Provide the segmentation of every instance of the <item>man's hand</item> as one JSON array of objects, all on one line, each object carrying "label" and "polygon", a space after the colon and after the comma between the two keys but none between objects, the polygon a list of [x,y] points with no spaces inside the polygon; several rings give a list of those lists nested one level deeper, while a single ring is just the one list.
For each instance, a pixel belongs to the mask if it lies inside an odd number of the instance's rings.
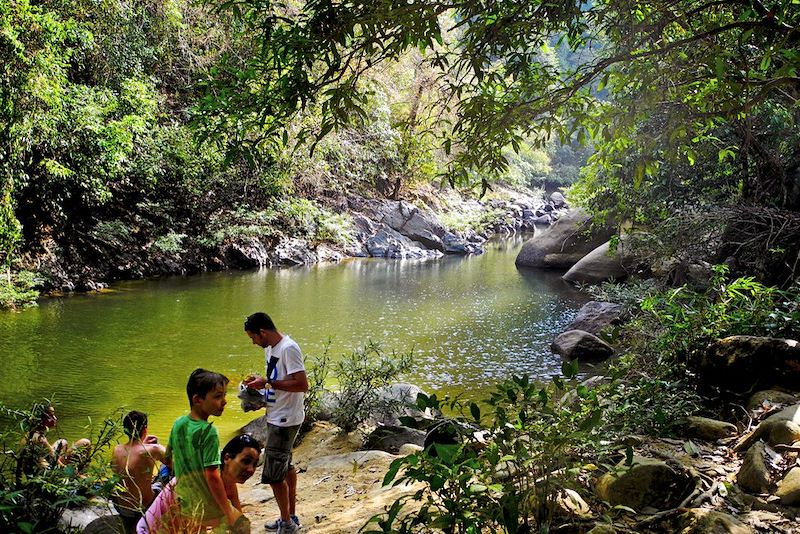
[{"label": "man's hand", "polygon": [[245,385],[249,388],[256,389],[263,389],[267,384],[267,380],[263,377],[259,375],[250,375],[243,380]]},{"label": "man's hand", "polygon": [[146,444],[156,444],[160,441],[158,441],[158,437],[154,435],[148,435],[144,438],[143,442]]}]

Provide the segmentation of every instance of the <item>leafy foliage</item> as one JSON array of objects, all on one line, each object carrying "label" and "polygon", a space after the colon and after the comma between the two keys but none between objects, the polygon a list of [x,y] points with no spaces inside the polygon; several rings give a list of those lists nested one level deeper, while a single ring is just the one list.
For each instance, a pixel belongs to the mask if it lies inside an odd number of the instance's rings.
[{"label": "leafy foliage", "polygon": [[[454,151],[460,167],[503,171],[507,166],[501,150],[508,145],[517,150],[528,135],[541,147],[553,136],[565,141],[593,139],[600,145],[595,164],[613,180],[625,180],[625,191],[640,190],[645,177],[655,177],[663,164],[686,159],[693,165],[696,153],[716,151],[721,162],[739,154],[739,173],[749,177],[745,196],[791,206],[798,198],[791,186],[791,169],[770,164],[772,146],[765,144],[758,125],[767,105],[791,123],[796,119],[792,93],[798,86],[798,12],[789,1],[768,9],[759,2],[695,3],[656,0],[631,4],[614,0],[598,2],[485,2],[474,0],[465,3],[411,2],[400,5],[352,0],[336,4],[322,1],[308,2],[301,7],[244,0],[219,1],[218,8],[234,15],[253,38],[257,53],[243,64],[228,64],[211,86],[226,97],[206,100],[200,110],[217,130],[236,121],[243,125],[243,141],[255,145],[285,141],[280,134],[296,114],[314,104],[322,108],[320,129],[300,132],[318,137],[365,118],[369,89],[362,81],[365,73],[416,48],[435,72],[433,88],[442,97],[432,109],[453,120],[444,122],[440,134],[445,151]],[[554,35],[561,53],[588,48],[593,52],[565,66],[551,60]],[[609,101],[599,103],[592,92],[608,92]],[[782,145],[794,160],[798,153],[786,143]],[[775,180],[766,174],[767,168],[781,171]]]},{"label": "leafy foliage", "polygon": [[[567,386],[558,377],[551,386],[537,385],[524,376],[511,378],[498,385],[486,404],[486,413],[476,402],[464,407],[457,399],[449,406],[469,413],[458,418],[458,425],[483,424],[487,430],[483,432],[461,432],[458,444],[434,444],[425,451],[394,460],[383,483],[424,482],[426,487],[407,498],[395,502],[385,515],[373,517],[361,532],[419,532],[421,526],[457,533],[498,532],[545,532],[552,523],[556,509],[555,501],[563,489],[585,489],[586,472],[582,469],[584,454],[602,455],[599,427],[603,409],[596,391],[571,383],[572,402],[561,402],[554,397]],[[425,398],[421,396],[417,399],[420,407],[440,408],[441,404],[435,397]],[[564,364],[566,376],[574,377],[578,367]],[[400,511],[411,501],[416,501],[415,511],[405,514]]]},{"label": "leafy foliage", "polygon": [[115,490],[117,480],[109,475],[108,464],[106,453],[109,447],[117,438],[120,430],[115,419],[107,418],[99,426],[88,429],[92,444],[78,452],[74,452],[63,466],[52,458],[42,464],[41,460],[50,452],[41,450],[41,444],[34,439],[42,414],[43,408],[51,404],[46,400],[29,411],[0,406],[0,416],[9,423],[0,435],[3,451],[0,461],[0,519],[11,531],[27,533],[57,532],[57,522],[65,509],[84,504],[95,495],[110,497]]},{"label": "leafy foliage", "polygon": [[383,353],[380,344],[370,341],[361,348],[355,350],[334,363],[333,369],[339,383],[337,394],[337,407],[333,414],[331,421],[347,433],[355,430],[363,423],[378,409],[386,411],[394,408],[392,401],[381,399],[378,389],[388,385],[412,367],[412,352],[401,354],[394,353],[387,355]]}]

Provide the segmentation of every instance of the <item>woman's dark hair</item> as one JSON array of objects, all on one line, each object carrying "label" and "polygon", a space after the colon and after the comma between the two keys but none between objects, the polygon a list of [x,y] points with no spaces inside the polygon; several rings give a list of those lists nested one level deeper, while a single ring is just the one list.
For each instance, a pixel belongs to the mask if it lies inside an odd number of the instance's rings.
[{"label": "woman's dark hair", "polygon": [[244,326],[245,331],[257,334],[262,330],[277,331],[273,321],[270,316],[263,312],[256,312],[247,317]]},{"label": "woman's dark hair", "polygon": [[261,445],[251,434],[242,434],[235,437],[228,442],[223,449],[220,456],[222,467],[226,457],[235,458],[240,452],[246,448],[255,448],[260,455],[261,451]]}]

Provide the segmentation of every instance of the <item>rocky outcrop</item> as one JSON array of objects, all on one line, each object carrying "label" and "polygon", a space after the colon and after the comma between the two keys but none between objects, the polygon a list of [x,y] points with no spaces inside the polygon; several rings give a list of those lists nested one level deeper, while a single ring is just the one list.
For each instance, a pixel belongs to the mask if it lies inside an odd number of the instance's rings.
[{"label": "rocky outcrop", "polygon": [[607,328],[618,323],[622,312],[622,307],[618,304],[607,302],[592,301],[584,305],[570,324],[563,331],[580,330],[597,335]]},{"label": "rocky outcrop", "polygon": [[613,233],[609,228],[599,229],[591,229],[591,219],[585,211],[578,209],[574,209],[569,211],[556,221],[548,229],[537,231],[533,238],[526,242],[522,247],[516,259],[516,264],[519,266],[549,269],[569,269],[584,256],[608,240]]},{"label": "rocky outcrop", "polygon": [[551,350],[567,361],[578,359],[582,361],[597,361],[605,359],[613,355],[615,351],[610,345],[593,334],[579,330],[570,330],[557,336],[551,345]]},{"label": "rocky outcrop", "polygon": [[703,356],[699,364],[698,374],[702,383],[730,392],[741,393],[752,391],[757,388],[774,386],[795,387],[800,383],[800,344],[794,340],[737,335],[724,338],[712,344]]}]

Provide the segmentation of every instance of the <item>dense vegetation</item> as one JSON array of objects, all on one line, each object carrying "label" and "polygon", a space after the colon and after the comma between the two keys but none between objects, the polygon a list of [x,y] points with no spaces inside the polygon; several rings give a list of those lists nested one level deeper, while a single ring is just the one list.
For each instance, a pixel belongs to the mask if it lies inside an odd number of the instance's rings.
[{"label": "dense vegetation", "polygon": [[[258,39],[236,14],[182,0],[163,2],[73,2],[16,0],[0,4],[0,258],[5,270],[0,299],[6,305],[29,300],[32,288],[92,288],[95,281],[220,267],[219,247],[240,238],[259,237],[269,246],[285,235],[335,242],[346,238],[349,221],[331,209],[337,198],[349,192],[400,198],[412,188],[438,180],[449,159],[432,139],[403,127],[416,116],[421,97],[417,85],[426,76],[420,54],[407,54],[392,65],[364,79],[371,93],[362,100],[363,121],[332,133],[309,153],[310,143],[295,148],[248,142],[259,134],[243,135],[239,119],[219,121],[210,114],[210,106],[238,93],[219,87],[234,66],[242,67],[257,57]],[[529,148],[514,155],[516,163],[505,179],[528,185],[531,179],[573,180],[586,154],[552,142],[544,150]],[[287,140],[299,141],[302,129],[321,127],[326,107],[311,105],[288,125]],[[213,142],[201,141],[213,129]]]}]

